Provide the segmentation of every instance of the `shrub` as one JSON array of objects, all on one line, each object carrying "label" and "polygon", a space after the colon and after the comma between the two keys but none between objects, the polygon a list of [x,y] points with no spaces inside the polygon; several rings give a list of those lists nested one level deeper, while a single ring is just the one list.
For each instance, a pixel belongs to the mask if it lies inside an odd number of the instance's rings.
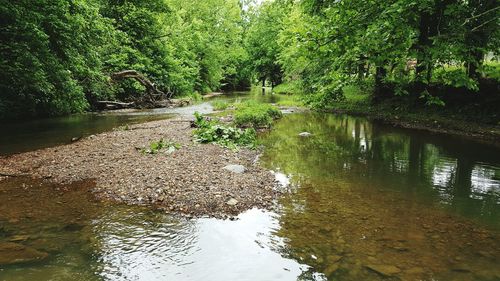
[{"label": "shrub", "polygon": [[215,101],[211,103],[213,104],[212,105],[215,110],[224,110],[228,108],[229,107],[229,103],[224,101]]},{"label": "shrub", "polygon": [[256,133],[254,129],[250,128],[244,130],[230,126],[221,124],[216,121],[210,121],[206,119],[199,113],[195,111],[195,125],[197,128],[194,132],[195,141],[201,143],[215,143],[225,147],[236,149],[240,146],[246,146],[244,147],[254,148],[256,144]]},{"label": "shrub", "polygon": [[270,127],[274,119],[282,118],[282,114],[280,110],[274,106],[267,104],[258,103],[254,101],[247,101],[237,105],[236,110],[234,117],[234,123],[238,126],[245,126],[257,128],[266,127]]}]

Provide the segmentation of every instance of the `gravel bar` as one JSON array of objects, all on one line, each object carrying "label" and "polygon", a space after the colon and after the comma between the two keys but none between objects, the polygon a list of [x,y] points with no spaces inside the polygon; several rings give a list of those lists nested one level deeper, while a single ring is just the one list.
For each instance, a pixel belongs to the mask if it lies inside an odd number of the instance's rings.
[{"label": "gravel bar", "polygon": [[[0,175],[24,175],[36,178],[43,178],[63,185],[84,180],[91,180],[96,183],[93,190],[99,199],[109,199],[130,204],[151,205],[171,213],[197,217],[204,216],[224,217],[236,215],[243,211],[255,207],[267,209],[273,207],[273,202],[280,193],[273,173],[258,166],[258,150],[242,149],[235,151],[212,144],[197,144],[192,141],[192,130],[189,120],[170,119],[133,125],[126,130],[116,130],[83,138],[73,143],[0,158]],[[162,140],[170,141],[180,144],[181,148],[171,153],[145,154],[140,152],[141,148],[148,147],[150,143]],[[244,173],[235,173],[223,168],[228,165],[243,165],[245,169]]]}]

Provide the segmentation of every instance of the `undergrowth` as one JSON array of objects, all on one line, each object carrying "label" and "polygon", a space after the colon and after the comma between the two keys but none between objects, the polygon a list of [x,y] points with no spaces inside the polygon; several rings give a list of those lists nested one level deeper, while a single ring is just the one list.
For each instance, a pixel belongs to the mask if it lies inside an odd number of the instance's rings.
[{"label": "undergrowth", "polygon": [[265,104],[254,101],[247,101],[236,105],[236,111],[234,115],[234,122],[236,126],[243,127],[264,128],[262,127],[269,128],[271,125],[273,120],[283,117],[281,111],[276,107],[269,104]]},{"label": "undergrowth", "polygon": [[177,150],[181,148],[181,145],[177,143],[170,141],[165,141],[163,138],[158,141],[150,143],[149,147],[148,147],[141,149],[141,153],[146,154],[156,154],[160,152],[161,151],[167,153],[165,154],[170,154]]},{"label": "undergrowth", "polygon": [[239,147],[255,148],[257,143],[256,132],[253,128],[242,129],[218,123],[218,121],[205,119],[202,115],[195,111],[195,121],[194,123],[197,128],[194,132],[195,141],[201,143],[215,143],[227,148],[236,149]]},{"label": "undergrowth", "polygon": [[213,101],[212,104],[213,108],[218,111],[227,109],[228,108],[230,104],[228,102],[224,101],[216,100],[217,101]]}]

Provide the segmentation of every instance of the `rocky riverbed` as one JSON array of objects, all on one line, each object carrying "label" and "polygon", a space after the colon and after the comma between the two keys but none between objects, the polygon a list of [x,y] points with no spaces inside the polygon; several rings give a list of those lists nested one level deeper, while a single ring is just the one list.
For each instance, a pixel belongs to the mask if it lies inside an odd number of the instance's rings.
[{"label": "rocky riverbed", "polygon": [[[273,201],[279,194],[273,173],[258,166],[258,150],[242,149],[235,151],[211,144],[197,144],[192,141],[192,129],[189,120],[171,119],[139,124],[84,138],[70,144],[0,158],[0,180],[9,176],[26,176],[45,179],[54,183],[67,184],[88,179],[95,183],[94,193],[101,199],[108,199],[133,204],[151,204],[171,213],[178,213],[190,216],[208,216],[223,217],[236,214],[253,207],[270,208]],[[178,149],[164,149],[155,154],[143,153],[151,144],[162,139],[168,142],[175,143]]]}]

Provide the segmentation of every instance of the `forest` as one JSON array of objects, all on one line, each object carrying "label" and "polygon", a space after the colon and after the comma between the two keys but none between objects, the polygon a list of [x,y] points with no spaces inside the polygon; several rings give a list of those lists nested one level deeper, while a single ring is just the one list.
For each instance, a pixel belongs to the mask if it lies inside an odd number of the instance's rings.
[{"label": "forest", "polygon": [[161,92],[174,97],[208,93],[212,91],[243,89],[256,84],[277,87],[275,92],[299,94],[306,104],[320,108],[344,101],[353,93],[364,93],[372,104],[395,99],[411,107],[435,107],[480,105],[474,109],[491,113],[488,121],[499,119],[494,113],[498,101],[500,67],[498,63],[500,7],[496,0],[402,0],[380,1],[277,0],[273,1],[233,0],[182,1],[178,0],[72,0],[40,1],[26,0],[14,1],[2,0],[0,7],[1,68],[0,93],[0,118],[54,116],[93,110],[99,100],[131,100],[145,93],[144,86],[133,80],[112,80],[113,73],[128,70],[137,71],[152,81]]}]

